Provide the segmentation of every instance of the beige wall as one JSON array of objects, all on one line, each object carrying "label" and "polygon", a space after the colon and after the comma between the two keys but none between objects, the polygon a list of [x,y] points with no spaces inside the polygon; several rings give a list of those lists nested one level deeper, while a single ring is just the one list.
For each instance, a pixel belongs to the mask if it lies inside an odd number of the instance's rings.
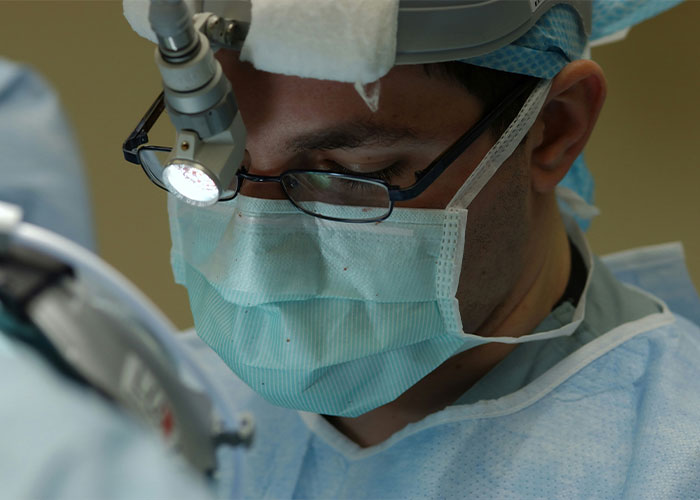
[{"label": "beige wall", "polygon": [[[159,91],[159,77],[152,61],[153,45],[135,35],[121,15],[121,1],[0,1],[0,55],[26,62],[42,72],[57,88],[83,149],[93,198],[100,253],[152,297],[181,328],[192,324],[184,291],[172,283],[168,259],[169,242],[164,194],[150,184],[137,166],[123,162],[120,145]],[[690,269],[696,283],[700,283],[700,235],[698,231],[700,171],[698,148],[700,144],[700,66],[698,62],[700,2],[691,1],[634,29],[627,41],[594,50],[593,57],[605,68],[609,81],[609,99],[587,151],[589,165],[597,181],[597,203],[603,213],[589,232],[594,251],[604,253],[639,245],[681,240],[685,244]]]}]

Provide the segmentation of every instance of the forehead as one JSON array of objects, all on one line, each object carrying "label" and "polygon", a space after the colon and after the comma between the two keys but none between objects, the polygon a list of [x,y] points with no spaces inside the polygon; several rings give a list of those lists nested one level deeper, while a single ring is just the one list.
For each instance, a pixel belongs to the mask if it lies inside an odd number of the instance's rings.
[{"label": "forehead", "polygon": [[441,135],[444,130],[452,128],[464,129],[477,120],[482,110],[481,103],[457,82],[443,77],[428,76],[421,65],[394,67],[380,82],[379,108],[375,113],[371,111],[356,91],[353,84],[303,78],[269,73],[256,70],[248,63],[239,62],[237,53],[232,51],[219,51],[217,55],[227,76],[231,81],[248,133],[253,136],[264,131],[266,136],[275,136],[276,142],[295,133],[313,132],[342,123],[361,121],[389,127],[409,127],[419,135]]}]

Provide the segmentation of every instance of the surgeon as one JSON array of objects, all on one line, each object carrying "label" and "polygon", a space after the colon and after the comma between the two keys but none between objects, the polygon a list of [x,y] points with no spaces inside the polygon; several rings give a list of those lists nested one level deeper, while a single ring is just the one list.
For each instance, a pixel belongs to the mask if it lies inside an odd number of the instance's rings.
[{"label": "surgeon", "polygon": [[[169,201],[174,277],[188,289],[198,338],[187,340],[208,368],[229,381],[231,397],[256,415],[258,433],[241,478],[246,498],[694,498],[700,496],[700,329],[647,291],[623,285],[591,250],[570,211],[586,217],[586,187],[576,192],[558,187],[584,150],[606,97],[606,79],[599,65],[584,58],[587,42],[612,34],[673,6],[676,2],[628,1],[582,2],[593,8],[591,25],[580,3],[530,1],[535,21],[525,33],[478,56],[437,62],[414,57],[415,64],[394,65],[399,2],[265,2],[252,2],[252,23],[242,52],[223,50],[216,55],[233,88],[247,132],[245,159],[229,189],[236,195],[207,207],[193,206],[172,195]],[[507,17],[493,14],[479,23],[484,32],[501,28]],[[435,50],[440,40],[425,42]]]}]

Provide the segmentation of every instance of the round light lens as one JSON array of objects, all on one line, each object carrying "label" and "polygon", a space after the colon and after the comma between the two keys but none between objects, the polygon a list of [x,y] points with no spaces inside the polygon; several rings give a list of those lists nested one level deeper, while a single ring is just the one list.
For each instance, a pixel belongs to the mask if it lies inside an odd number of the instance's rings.
[{"label": "round light lens", "polygon": [[167,188],[174,194],[188,203],[198,206],[207,206],[216,203],[220,197],[220,190],[214,179],[197,163],[185,160],[174,160],[163,169],[163,181]]}]

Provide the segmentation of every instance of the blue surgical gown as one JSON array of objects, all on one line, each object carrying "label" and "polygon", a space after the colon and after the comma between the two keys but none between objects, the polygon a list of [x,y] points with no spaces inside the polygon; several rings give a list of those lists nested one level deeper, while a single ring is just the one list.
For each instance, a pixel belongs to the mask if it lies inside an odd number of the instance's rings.
[{"label": "blue surgical gown", "polygon": [[[0,332],[0,490],[0,498],[83,499],[186,498],[190,499],[212,498],[213,494],[198,476],[168,450],[158,437],[116,411],[93,393],[67,381],[34,353],[22,345],[11,341]],[[5,330],[11,319],[3,314],[1,323]]]},{"label": "blue surgical gown", "polygon": [[[577,349],[525,386],[495,399],[454,405],[401,429],[384,443],[362,449],[331,426],[322,416],[272,406],[246,387],[211,350],[191,333],[184,341],[212,375],[229,384],[229,393],[238,408],[248,408],[256,416],[256,438],[245,460],[240,484],[246,498],[675,498],[700,498],[700,329],[697,324],[671,312],[661,300],[649,296],[658,305],[655,312],[621,324]],[[657,291],[673,294],[676,284],[664,265],[641,270],[646,278],[628,274],[639,253],[615,263],[633,281],[651,283],[655,273],[670,279],[656,281]]]},{"label": "blue surgical gown", "polygon": [[70,127],[54,92],[38,74],[28,68],[0,58],[0,179],[0,200],[20,206],[24,211],[22,220],[47,228],[88,248],[94,250],[95,245],[89,199],[81,157]]}]

